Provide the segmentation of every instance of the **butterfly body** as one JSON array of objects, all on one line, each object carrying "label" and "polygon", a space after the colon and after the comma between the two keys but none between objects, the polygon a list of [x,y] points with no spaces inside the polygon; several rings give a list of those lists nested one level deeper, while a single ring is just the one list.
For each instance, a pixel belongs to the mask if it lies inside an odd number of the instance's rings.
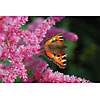
[{"label": "butterfly body", "polygon": [[67,56],[64,52],[64,48],[65,50],[66,46],[64,46],[63,41],[63,37],[61,33],[58,33],[52,37],[44,42],[45,52],[46,56],[51,60],[52,60],[61,68],[65,68],[66,64],[66,56]]},{"label": "butterfly body", "polygon": [[57,42],[49,44],[48,44],[46,48],[47,49],[52,53],[58,54],[59,53],[63,50],[64,50],[64,45],[62,43],[58,43]]}]

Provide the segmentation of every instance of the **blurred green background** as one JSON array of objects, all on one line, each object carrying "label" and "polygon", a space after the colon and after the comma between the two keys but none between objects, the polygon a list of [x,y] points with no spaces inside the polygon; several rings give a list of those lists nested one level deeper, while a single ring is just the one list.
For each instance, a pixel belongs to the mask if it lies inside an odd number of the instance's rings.
[{"label": "blurred green background", "polygon": [[69,63],[68,67],[69,71],[67,71],[71,74],[77,75],[78,76],[83,77],[90,80],[94,82],[100,82],[100,44],[99,46],[100,42],[100,17],[68,17],[70,18],[65,18],[69,20],[69,30],[76,33],[77,35],[78,33],[79,39],[74,47],[73,57],[69,58],[69,62],[67,63]]},{"label": "blurred green background", "polygon": [[[77,42],[76,42],[69,40],[65,40],[64,43],[68,48],[67,47],[65,51],[68,55],[67,60],[67,64],[66,69],[59,69],[57,65],[43,56],[38,56],[40,57],[44,60],[46,60],[49,65],[50,68],[53,69],[54,73],[56,71],[62,72],[67,75],[74,75],[78,77],[84,78],[93,82],[100,82],[100,45],[99,47],[100,41],[100,17],[76,17],[66,16],[65,19],[62,20],[56,24],[56,27],[60,28],[73,32],[77,34],[79,38]],[[29,17],[29,20],[26,25],[22,26],[25,28],[27,24],[31,23],[34,20],[39,17]],[[45,20],[47,18],[46,16],[42,16]]]},{"label": "blurred green background", "polygon": [[100,41],[100,17],[65,17],[67,18],[60,22],[62,23],[58,25],[64,26],[61,28],[63,28],[72,32],[76,33],[79,37],[78,41],[76,42],[68,41],[68,43],[66,39],[66,45],[69,47],[66,50],[66,51],[68,54],[68,63],[66,71],[64,71],[66,74],[75,75],[79,77],[83,77],[91,81],[96,82],[100,82],[100,45],[99,47]]},{"label": "blurred green background", "polygon": [[[62,29],[67,30],[71,32],[73,32],[77,34],[79,38],[77,42],[76,42],[69,40],[65,40],[64,43],[68,48],[67,47],[65,51],[68,55],[67,60],[67,64],[66,69],[59,69],[59,67],[54,63],[43,56],[41,54],[39,57],[46,61],[49,65],[49,66],[54,72],[57,71],[64,73],[66,75],[74,75],[78,77],[84,78],[93,82],[100,82],[100,44],[100,17],[76,17],[66,16],[65,19],[61,20],[61,22],[58,22],[55,26]],[[26,24],[22,26],[22,29],[26,29],[28,24],[29,24],[37,18],[42,17],[45,19],[48,17],[46,16],[38,16],[40,17],[33,16],[35,17],[31,16],[30,15],[29,20]],[[21,82],[19,78],[17,78],[15,82]]]}]

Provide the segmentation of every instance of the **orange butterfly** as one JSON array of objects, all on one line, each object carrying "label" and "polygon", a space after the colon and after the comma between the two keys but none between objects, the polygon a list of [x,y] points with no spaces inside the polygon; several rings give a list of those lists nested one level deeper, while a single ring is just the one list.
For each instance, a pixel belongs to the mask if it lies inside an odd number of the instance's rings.
[{"label": "orange butterfly", "polygon": [[51,60],[52,60],[60,67],[58,68],[63,68],[63,70],[66,66],[66,58],[67,54],[64,53],[64,48],[65,50],[66,46],[64,46],[63,41],[63,37],[61,33],[57,33],[57,34],[53,36],[49,39],[44,42],[44,47],[45,47],[44,51],[46,56],[47,57]]}]

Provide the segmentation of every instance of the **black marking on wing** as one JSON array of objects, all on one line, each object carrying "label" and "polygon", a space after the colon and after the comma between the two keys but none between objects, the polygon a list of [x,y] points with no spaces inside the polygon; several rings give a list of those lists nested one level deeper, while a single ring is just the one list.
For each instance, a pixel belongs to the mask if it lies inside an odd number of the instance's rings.
[{"label": "black marking on wing", "polygon": [[67,63],[67,55],[66,54],[62,54],[62,61],[64,65],[65,67]]},{"label": "black marking on wing", "polygon": [[57,55],[57,57],[60,57],[60,55]]},{"label": "black marking on wing", "polygon": [[62,41],[63,39],[63,37],[61,33],[59,33],[59,37]]},{"label": "black marking on wing", "polygon": [[63,37],[59,37],[59,40],[62,41],[63,41]]},{"label": "black marking on wing", "polygon": [[65,56],[65,54],[62,54],[62,56]]},{"label": "black marking on wing", "polygon": [[54,43],[55,41],[51,39],[51,43]]},{"label": "black marking on wing", "polygon": [[66,61],[62,63],[65,64],[66,64],[66,62]]},{"label": "black marking on wing", "polygon": [[55,52],[54,55],[55,56],[56,56]]},{"label": "black marking on wing", "polygon": [[55,41],[58,41],[56,38]]},{"label": "black marking on wing", "polygon": [[63,37],[60,37],[58,38],[63,39]]},{"label": "black marking on wing", "polygon": [[62,60],[66,59],[66,57],[63,57]]}]

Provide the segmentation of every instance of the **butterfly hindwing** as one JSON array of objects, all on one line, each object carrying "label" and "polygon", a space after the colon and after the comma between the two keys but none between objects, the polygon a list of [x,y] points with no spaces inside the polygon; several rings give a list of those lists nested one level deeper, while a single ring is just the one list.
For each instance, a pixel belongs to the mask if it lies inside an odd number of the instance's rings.
[{"label": "butterfly hindwing", "polygon": [[67,60],[66,61],[66,57],[67,55],[63,52],[65,51],[63,51],[59,53],[55,56],[54,57],[54,62],[58,64],[57,65],[61,68],[65,68]]},{"label": "butterfly hindwing", "polygon": [[51,60],[54,58],[54,54],[53,54],[47,49],[45,49],[45,56]]}]

